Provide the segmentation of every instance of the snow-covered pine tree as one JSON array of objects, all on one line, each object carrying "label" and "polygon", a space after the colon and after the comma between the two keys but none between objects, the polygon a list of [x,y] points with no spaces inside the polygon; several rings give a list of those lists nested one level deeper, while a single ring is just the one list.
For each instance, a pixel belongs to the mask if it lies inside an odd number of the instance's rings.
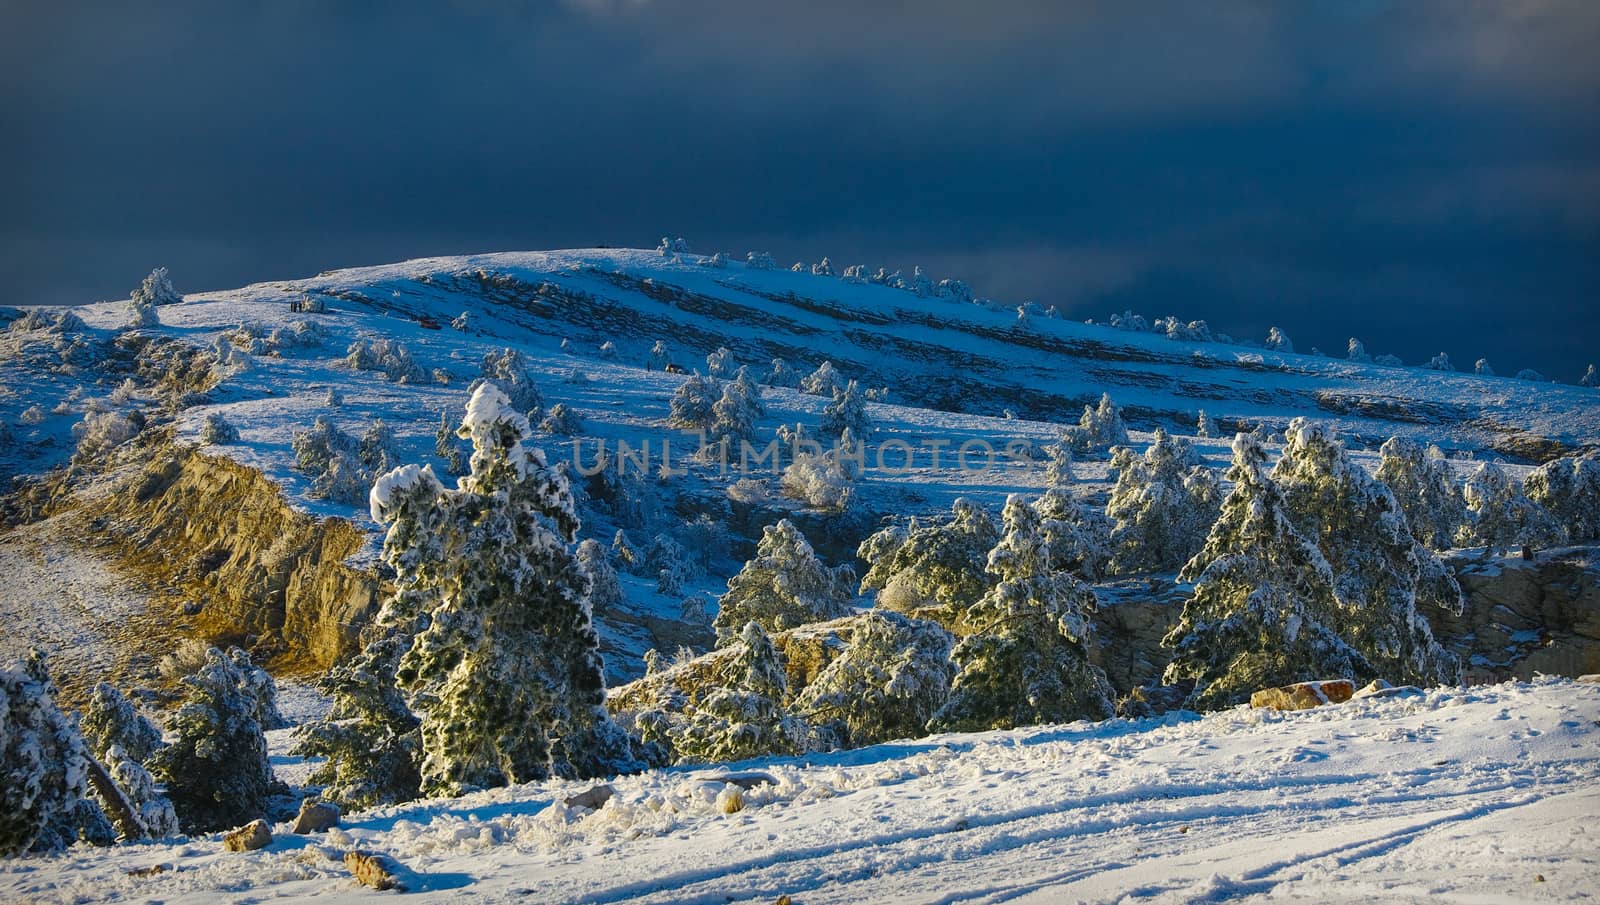
[{"label": "snow-covered pine tree", "polygon": [[158,266],[145,277],[140,287],[136,288],[131,295],[132,302],[136,305],[144,304],[157,306],[181,303],[183,298],[173,288],[167,268]]},{"label": "snow-covered pine tree", "polygon": [[423,790],[433,795],[453,795],[469,789],[561,776],[591,776],[637,768],[629,741],[604,710],[604,682],[590,605],[590,580],[570,548],[579,524],[564,471],[547,463],[542,451],[523,446],[531,431],[528,422],[499,388],[486,384],[473,392],[459,433],[474,445],[469,473],[451,491],[441,488],[429,469],[408,466],[387,474],[372,488],[372,513],[387,524],[400,514],[392,507],[397,494],[431,494],[433,499],[409,502],[432,509],[433,536],[387,537],[383,553],[402,583],[428,603],[427,621],[398,663],[397,678],[421,716]]},{"label": "snow-covered pine tree", "polygon": [[864,437],[871,434],[873,427],[872,417],[866,411],[866,401],[856,380],[851,379],[842,391],[835,394],[831,402],[825,405],[818,428],[823,434],[836,436],[849,429],[858,437]]},{"label": "snow-covered pine tree", "polygon": [[846,469],[843,458],[831,451],[821,456],[801,451],[784,470],[780,482],[784,495],[789,498],[803,502],[808,508],[827,513],[843,513],[854,499],[853,477]]},{"label": "snow-covered pine tree", "polygon": [[240,825],[265,814],[271,778],[263,730],[257,716],[259,704],[249,691],[247,681],[226,654],[211,647],[202,668],[181,680],[186,689],[184,703],[168,720],[176,738],[152,756],[149,769],[164,785],[186,833],[208,832]]},{"label": "snow-covered pine tree", "polygon": [[583,416],[563,402],[552,405],[539,425],[541,431],[560,436],[571,436],[580,433],[583,428]]},{"label": "snow-covered pine tree", "polygon": [[760,399],[760,390],[750,376],[747,368],[740,367],[735,378],[724,386],[721,397],[712,407],[713,420],[710,429],[710,436],[718,441],[726,439],[731,443],[753,439],[755,435],[755,422],[765,414],[765,408]]},{"label": "snow-covered pine tree", "polygon": [[133,704],[114,687],[101,681],[93,689],[82,715],[81,726],[88,753],[92,756],[103,758],[112,747],[121,747],[126,756],[144,764],[163,744],[160,730],[138,711]]},{"label": "snow-covered pine tree", "polygon": [[722,664],[708,687],[712,690],[690,706],[690,715],[671,742],[680,763],[724,763],[766,755],[799,753],[803,748],[806,727],[786,711],[783,703],[787,695],[787,681],[781,657],[758,621],[750,619],[737,636],[737,653]]},{"label": "snow-covered pine tree", "polygon": [[1493,461],[1484,461],[1464,484],[1463,495],[1471,517],[1458,534],[1457,540],[1464,546],[1484,546],[1484,557],[1524,546],[1536,549],[1559,543],[1559,531],[1549,513],[1541,506],[1529,499],[1518,484],[1508,477],[1499,464]]},{"label": "snow-covered pine tree", "polygon": [[736,363],[730,350],[724,346],[720,346],[706,357],[707,372],[710,377],[724,379],[731,377],[736,369]]},{"label": "snow-covered pine tree", "polygon": [[877,608],[861,616],[851,629],[847,647],[804,688],[793,704],[794,711],[812,727],[815,748],[822,750],[853,748],[920,735],[947,698],[955,670],[949,658],[953,640],[949,633],[931,621],[910,618]]},{"label": "snow-covered pine tree", "polygon": [[160,325],[160,319],[154,303],[146,299],[136,298],[129,303],[130,318],[127,329],[141,329],[154,327]]},{"label": "snow-covered pine tree", "polygon": [[1333,573],[1315,545],[1299,534],[1290,519],[1282,492],[1266,473],[1266,453],[1252,435],[1240,433],[1233,442],[1233,463],[1225,477],[1234,485],[1202,550],[1180,572],[1180,580],[1196,582],[1179,620],[1162,643],[1175,651],[1163,680],[1170,684],[1194,683],[1188,704],[1207,710],[1243,702],[1255,690],[1303,681],[1371,673],[1361,657],[1327,625],[1340,616],[1333,592]]},{"label": "snow-covered pine tree", "polygon": [[1274,326],[1270,328],[1265,344],[1267,349],[1285,353],[1291,353],[1295,351],[1292,341],[1279,327]]},{"label": "snow-covered pine tree", "polygon": [[1372,357],[1367,352],[1363,343],[1355,337],[1351,337],[1348,341],[1347,348],[1347,358],[1352,361],[1359,362],[1368,363],[1372,361]]},{"label": "snow-covered pine tree", "polygon": [[1530,500],[1548,511],[1568,543],[1579,544],[1600,540],[1600,461],[1587,457],[1563,457],[1546,463],[1529,473],[1523,483],[1524,492]]},{"label": "snow-covered pine tree", "polygon": [[845,380],[830,361],[825,360],[816,370],[799,382],[799,388],[803,393],[831,398],[837,395],[845,386]]},{"label": "snow-covered pine tree", "polygon": [[278,710],[275,681],[267,670],[255,664],[245,650],[231,646],[226,654],[240,677],[241,686],[254,703],[256,717],[263,730],[274,730],[286,728],[290,725]]},{"label": "snow-covered pine tree", "polygon": [[770,364],[770,369],[764,381],[768,386],[790,388],[796,387],[801,379],[799,374],[782,357],[774,357]]},{"label": "snow-covered pine tree", "polygon": [[1078,424],[1065,432],[1077,454],[1086,455],[1100,452],[1115,446],[1126,446],[1130,440],[1122,418],[1120,409],[1108,394],[1103,394],[1097,406],[1086,406]]},{"label": "snow-covered pine tree", "polygon": [[466,459],[455,433],[448,411],[441,410],[440,421],[435,433],[435,453],[445,464],[448,474],[458,476],[466,472]]},{"label": "snow-covered pine tree", "polygon": [[485,354],[481,367],[481,377],[469,385],[469,393],[476,391],[482,382],[487,381],[498,387],[510,400],[511,406],[531,419],[538,419],[542,413],[543,399],[529,368],[527,356],[520,351],[507,347],[499,353],[490,352]]},{"label": "snow-covered pine tree", "polygon": [[812,266],[811,271],[813,275],[835,277],[835,270],[829,258],[825,255],[818,264]]},{"label": "snow-covered pine tree", "polygon": [[1434,550],[1448,550],[1467,517],[1466,506],[1449,465],[1442,457],[1431,455],[1415,442],[1397,436],[1389,439],[1380,448],[1380,463],[1375,476],[1390,488],[1406,518],[1407,523],[1414,537]]},{"label": "snow-covered pine tree", "polygon": [[151,775],[140,762],[118,745],[113,745],[103,754],[107,774],[121,792],[147,839],[160,840],[179,835],[180,825],[173,803],[157,788]]},{"label": "snow-covered pine tree", "polygon": [[786,519],[765,528],[754,557],[727,583],[727,591],[721,598],[715,623],[719,647],[735,641],[747,622],[758,621],[764,629],[775,632],[842,616],[851,612],[853,572],[848,564],[830,568],[822,563],[798,528]]},{"label": "snow-covered pine tree", "polygon": [[747,255],[747,268],[755,270],[775,270],[778,266],[776,261],[770,253],[750,251]]},{"label": "snow-covered pine tree", "polygon": [[236,428],[219,413],[210,413],[206,417],[201,430],[200,439],[203,445],[223,445],[239,442],[239,434]]},{"label": "snow-covered pine tree", "polygon": [[1198,412],[1195,437],[1206,439],[1213,437],[1213,429],[1206,413],[1203,409]]},{"label": "snow-covered pine tree", "polygon": [[657,340],[653,345],[647,357],[646,366],[647,371],[663,371],[672,363],[669,351],[664,340]]},{"label": "snow-covered pine tree", "polygon": [[1600,371],[1597,371],[1596,365],[1590,364],[1584,374],[1579,381],[1579,385],[1584,387],[1593,388],[1600,387]]},{"label": "snow-covered pine tree", "polygon": [[623,593],[616,571],[612,566],[606,549],[597,540],[587,539],[578,544],[574,554],[591,579],[591,610],[598,612],[610,612],[623,601]]},{"label": "snow-covered pine tree", "polygon": [[678,429],[708,431],[715,422],[715,406],[722,391],[716,380],[702,376],[696,371],[683,381],[670,400],[669,425]]},{"label": "snow-covered pine tree", "polygon": [[1486,358],[1480,358],[1475,362],[1473,371],[1475,375],[1495,377],[1496,373]]},{"label": "snow-covered pine tree", "polygon": [[1440,352],[1433,357],[1427,362],[1420,366],[1423,369],[1443,371],[1453,371],[1455,370],[1446,352]]},{"label": "snow-covered pine tree", "polygon": [[1118,477],[1106,507],[1106,515],[1113,523],[1110,540],[1112,550],[1111,571],[1122,575],[1178,569],[1201,548],[1219,511],[1220,493],[1213,472],[1203,464],[1189,443],[1158,428],[1142,458],[1134,455],[1126,446],[1114,448],[1112,465]]},{"label": "snow-covered pine tree", "polygon": [[83,810],[88,781],[85,744],[73,719],[57,707],[54,688],[42,655],[36,651],[26,660],[0,670],[0,781],[0,856],[56,851],[76,841],[75,827]]},{"label": "snow-covered pine tree", "polygon": [[999,580],[963,617],[973,631],[958,643],[950,656],[958,669],[948,699],[929,725],[936,730],[977,731],[1083,719],[1101,720],[1113,715],[1111,689],[1103,673],[1089,658],[1096,602],[1093,590],[1053,563],[1053,553],[1038,510],[1017,493],[1005,503],[1002,538],[989,555],[988,571]]},{"label": "snow-covered pine tree", "polygon": [[861,594],[877,591],[876,606],[905,614],[932,619],[955,632],[964,613],[987,592],[992,581],[986,572],[989,552],[1000,539],[999,530],[983,507],[963,497],[954,502],[950,520],[924,525],[914,520],[910,525],[885,528],[863,541],[856,554],[870,566],[861,583]]},{"label": "snow-covered pine tree", "polygon": [[1515,379],[1525,381],[1540,383],[1549,382],[1547,377],[1537,370],[1525,368],[1518,371],[1515,376]]},{"label": "snow-covered pine tree", "polygon": [[1333,592],[1341,615],[1336,624],[1339,635],[1365,659],[1379,677],[1391,682],[1430,686],[1456,682],[1460,668],[1459,660],[1437,643],[1422,612],[1428,607],[1459,615],[1463,604],[1460,586],[1436,555],[1412,536],[1400,505],[1389,488],[1351,461],[1342,444],[1320,426],[1298,417],[1287,427],[1284,453],[1270,474],[1285,499],[1288,515],[1303,537],[1315,545],[1334,572]]},{"label": "snow-covered pine tree", "polygon": [[1111,523],[1101,511],[1082,504],[1065,490],[1049,489],[1033,503],[1042,521],[1042,530],[1050,547],[1052,567],[1092,580],[1104,578],[1111,553]]},{"label": "snow-covered pine tree", "polygon": [[1073,454],[1071,437],[1063,433],[1056,442],[1046,447],[1045,451],[1048,457],[1045,473],[1045,487],[1053,489],[1067,488],[1077,480],[1073,471]]},{"label": "snow-covered pine tree", "polygon": [[389,471],[393,466],[395,434],[392,428],[381,418],[375,418],[367,427],[358,443],[357,456],[362,465],[375,472]]}]

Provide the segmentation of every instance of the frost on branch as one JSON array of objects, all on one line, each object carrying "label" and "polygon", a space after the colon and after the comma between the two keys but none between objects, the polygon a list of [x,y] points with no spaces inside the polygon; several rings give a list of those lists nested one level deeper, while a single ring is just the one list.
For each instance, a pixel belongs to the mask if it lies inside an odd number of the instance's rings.
[{"label": "frost on branch", "polygon": [[853,571],[848,564],[830,568],[820,561],[803,535],[792,523],[785,519],[765,528],[755,556],[729,581],[714,624],[720,646],[731,643],[747,622],[756,621],[769,632],[783,631],[804,624],[836,618],[851,612]]},{"label": "frost on branch", "polygon": [[885,528],[863,541],[856,554],[870,566],[861,583],[861,593],[877,592],[877,606],[905,614],[931,619],[954,631],[963,615],[988,589],[987,559],[1001,535],[984,508],[965,498],[957,498],[948,520],[924,525],[913,519],[910,525]]}]

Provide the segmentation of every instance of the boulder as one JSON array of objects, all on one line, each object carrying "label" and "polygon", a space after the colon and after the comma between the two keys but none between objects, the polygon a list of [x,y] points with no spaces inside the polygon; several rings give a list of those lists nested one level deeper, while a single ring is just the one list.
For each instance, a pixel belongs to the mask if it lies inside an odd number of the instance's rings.
[{"label": "boulder", "polygon": [[258,819],[226,833],[223,838],[224,847],[227,851],[240,852],[258,850],[270,844],[273,840],[272,834],[265,820]]},{"label": "boulder", "polygon": [[577,794],[564,799],[564,804],[568,807],[580,807],[598,810],[615,794],[615,788],[609,784],[601,784]]},{"label": "boulder", "polygon": [[340,809],[335,805],[307,798],[303,800],[293,828],[293,833],[302,834],[324,831],[338,825],[341,814]]},{"label": "boulder", "polygon": [[1355,691],[1353,683],[1345,678],[1301,683],[1257,691],[1252,694],[1250,703],[1253,708],[1282,710],[1303,710],[1333,703],[1339,703],[1350,700]]},{"label": "boulder", "polygon": [[356,880],[363,885],[380,890],[401,889],[392,862],[383,854],[353,850],[345,853],[344,863]]}]

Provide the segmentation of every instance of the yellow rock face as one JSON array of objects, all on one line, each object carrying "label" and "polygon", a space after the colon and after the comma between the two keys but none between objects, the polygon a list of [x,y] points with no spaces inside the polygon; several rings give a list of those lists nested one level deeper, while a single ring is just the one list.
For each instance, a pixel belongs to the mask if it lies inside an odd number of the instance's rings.
[{"label": "yellow rock face", "polygon": [[1284,710],[1302,710],[1324,705],[1348,701],[1354,694],[1354,683],[1345,679],[1337,679],[1301,683],[1257,691],[1252,694],[1250,703],[1253,708]]}]

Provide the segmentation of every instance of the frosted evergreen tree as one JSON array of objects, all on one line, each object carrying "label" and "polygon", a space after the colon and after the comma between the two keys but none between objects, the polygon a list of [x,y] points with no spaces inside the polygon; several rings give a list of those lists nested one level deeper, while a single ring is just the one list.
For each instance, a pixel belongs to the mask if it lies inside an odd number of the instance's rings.
[{"label": "frosted evergreen tree", "polygon": [[955,671],[949,657],[954,638],[935,623],[879,609],[863,614],[851,629],[847,647],[812,680],[796,698],[792,709],[811,726],[819,748],[854,748],[901,738],[918,737],[946,700]]},{"label": "frosted evergreen tree", "polygon": [[813,275],[830,277],[835,276],[835,270],[829,258],[825,255],[818,264],[812,266],[811,271]]},{"label": "frosted evergreen tree", "polygon": [[[786,497],[802,502],[809,508],[826,513],[843,513],[854,499],[853,475],[846,467],[846,460],[837,449],[819,456],[809,452],[799,452],[784,470],[779,483]],[[841,438],[840,449],[845,444]]]},{"label": "frosted evergreen tree", "polygon": [[344,398],[342,393],[335,387],[329,387],[324,396],[324,405],[331,407],[341,407],[344,403]]},{"label": "frosted evergreen tree", "polygon": [[752,251],[747,253],[747,268],[755,270],[775,270],[778,266],[776,261],[770,253]]},{"label": "frosted evergreen tree", "polygon": [[692,706],[691,713],[680,733],[673,735],[673,750],[682,763],[724,763],[768,755],[795,754],[801,752],[806,728],[782,706],[787,694],[787,681],[781,658],[760,623],[751,619],[738,634],[736,654],[721,663],[709,686],[712,690]]},{"label": "frosted evergreen tree", "polygon": [[864,284],[869,280],[865,270],[865,265],[858,264],[846,266],[841,277],[844,282],[855,284]]},{"label": "frosted evergreen tree", "polygon": [[[636,768],[628,740],[604,711],[604,682],[591,610],[589,578],[570,548],[579,524],[564,471],[547,463],[542,451],[523,446],[531,431],[527,420],[496,387],[480,386],[470,399],[459,433],[473,443],[470,471],[452,491],[441,488],[429,469],[407,466],[382,477],[374,487],[370,499],[376,520],[391,525],[383,556],[396,571],[397,583],[427,603],[427,621],[398,663],[397,678],[421,717],[423,787],[430,795],[453,795],[472,789],[560,776],[592,776]],[[405,514],[421,505],[431,510],[426,520]],[[423,524],[438,526],[431,532],[416,530]],[[408,499],[397,510],[396,495]]]},{"label": "frosted evergreen tree", "polygon": [[1584,387],[1593,388],[1600,387],[1600,372],[1597,372],[1595,364],[1589,364],[1584,374],[1579,381],[1579,385]]},{"label": "frosted evergreen tree", "polygon": [[575,410],[571,408],[565,403],[557,403],[548,409],[543,420],[539,423],[540,430],[557,436],[572,436],[581,432],[584,424],[582,416]]},{"label": "frosted evergreen tree", "polygon": [[769,632],[783,631],[805,624],[833,619],[851,613],[853,573],[848,564],[830,568],[821,562],[802,533],[787,518],[765,528],[755,555],[728,583],[714,623],[720,647],[732,642],[747,622],[756,621]]},{"label": "frosted evergreen tree", "polygon": [[1351,337],[1348,341],[1347,348],[1347,357],[1349,361],[1368,363],[1372,362],[1372,358],[1367,352],[1363,343],[1355,337]]},{"label": "frosted evergreen tree", "polygon": [[1528,474],[1523,483],[1524,493],[1532,502],[1548,511],[1568,543],[1579,544],[1600,540],[1600,461],[1587,457],[1563,457],[1546,463]]},{"label": "frosted evergreen tree", "polygon": [[240,678],[241,687],[254,703],[255,715],[263,730],[274,730],[286,728],[290,725],[278,710],[275,682],[267,670],[253,663],[247,652],[237,647],[230,647],[227,656]]},{"label": "frosted evergreen tree", "polygon": [[362,465],[371,470],[378,471],[387,471],[393,467],[395,434],[392,428],[379,417],[369,423],[359,442],[357,449],[357,456]]},{"label": "frosted evergreen tree", "polygon": [[1414,537],[1434,550],[1449,550],[1458,531],[1467,519],[1466,506],[1447,461],[1426,451],[1416,443],[1400,437],[1392,437],[1380,447],[1381,460],[1375,476],[1393,492]]},{"label": "frosted evergreen tree", "polygon": [[824,361],[817,369],[801,381],[799,387],[802,392],[811,395],[816,395],[831,398],[837,395],[845,386],[845,380],[830,361]]},{"label": "frosted evergreen tree", "polygon": [[910,525],[885,528],[863,541],[856,554],[870,566],[861,583],[861,593],[877,592],[877,606],[908,615],[932,618],[950,630],[957,629],[962,615],[988,591],[991,581],[986,571],[989,552],[1000,540],[999,530],[983,507],[963,497],[954,502],[950,520],[925,525],[913,520]]},{"label": "frosted evergreen tree", "polygon": [[1497,375],[1486,358],[1480,358],[1475,362],[1473,372],[1479,376],[1487,376],[1492,377]]},{"label": "frosted evergreen tree", "polygon": [[200,670],[182,680],[185,690],[184,704],[168,719],[176,738],[167,746],[154,753],[148,768],[163,783],[186,832],[201,833],[234,827],[265,814],[271,778],[263,730],[258,718],[259,703],[251,694],[245,678],[225,654],[213,647]]},{"label": "frosted evergreen tree", "polygon": [[136,758],[132,757],[121,746],[113,745],[104,755],[107,775],[121,792],[147,838],[155,840],[167,839],[181,834],[180,824],[173,804],[157,787],[151,775]]},{"label": "frosted evergreen tree", "polygon": [[1485,558],[1523,546],[1538,549],[1560,542],[1559,531],[1549,513],[1541,506],[1529,499],[1518,484],[1509,478],[1498,463],[1486,460],[1465,482],[1463,495],[1471,517],[1458,535],[1458,541],[1467,546],[1483,546]]},{"label": "frosted evergreen tree", "polygon": [[1071,438],[1063,433],[1055,443],[1044,449],[1048,457],[1045,472],[1045,487],[1050,488],[1067,488],[1077,480],[1073,471],[1073,454]]},{"label": "frosted evergreen tree", "polygon": [[1196,437],[1204,439],[1212,438],[1214,435],[1212,427],[1206,412],[1202,409],[1198,413],[1196,428]]},{"label": "frosted evergreen tree", "polygon": [[462,311],[459,315],[451,320],[451,325],[452,329],[462,332],[468,332],[471,322],[471,314],[467,311]]},{"label": "frosted evergreen tree", "polygon": [[613,341],[607,340],[600,345],[597,350],[597,354],[600,359],[606,361],[614,361],[618,359],[620,353],[617,347]]},{"label": "frosted evergreen tree", "polygon": [[1457,681],[1460,665],[1456,658],[1437,643],[1421,611],[1428,607],[1459,614],[1463,604],[1459,584],[1435,554],[1413,537],[1400,506],[1390,489],[1351,461],[1342,444],[1320,426],[1298,417],[1287,427],[1284,453],[1270,475],[1282,492],[1290,519],[1308,541],[1313,543],[1334,572],[1333,592],[1341,617],[1331,624],[1382,678],[1392,682],[1432,686]]},{"label": "frosted evergreen tree", "polygon": [[85,807],[88,781],[85,744],[73,720],[56,705],[55,690],[42,655],[36,652],[26,660],[0,670],[0,781],[0,856],[56,851],[76,841],[75,827]]},{"label": "frosted evergreen tree", "polygon": [[1302,681],[1369,674],[1371,668],[1327,625],[1341,616],[1333,592],[1333,572],[1316,547],[1294,528],[1281,490],[1265,472],[1266,453],[1251,435],[1240,433],[1233,442],[1233,463],[1226,476],[1233,486],[1203,549],[1180,571],[1180,580],[1196,583],[1179,620],[1162,643],[1175,651],[1163,680],[1169,684],[1194,683],[1188,704],[1205,709],[1224,707],[1246,700],[1256,690]]},{"label": "frosted evergreen tree", "polygon": [[93,689],[82,715],[81,726],[88,753],[93,756],[104,758],[112,747],[120,747],[126,755],[142,764],[148,762],[150,758],[163,744],[160,730],[137,710],[133,704],[114,687],[101,681]]},{"label": "frosted evergreen tree", "polygon": [[574,554],[591,579],[591,609],[601,613],[613,611],[623,600],[623,593],[616,570],[612,566],[606,549],[597,540],[587,539],[578,544]]},{"label": "frosted evergreen tree", "polygon": [[141,285],[130,294],[132,301],[136,307],[140,305],[158,306],[181,303],[183,298],[173,288],[167,268],[158,266],[146,276]]},{"label": "frosted evergreen tree", "polygon": [[1540,372],[1534,369],[1523,369],[1516,372],[1515,379],[1524,381],[1540,383],[1549,382],[1548,378]]},{"label": "frosted evergreen tree", "polygon": [[486,353],[481,363],[481,377],[469,386],[469,393],[476,392],[480,384],[486,381],[492,383],[506,395],[515,409],[533,419],[537,419],[542,412],[543,400],[529,367],[527,356],[520,351],[508,347],[498,353],[492,352]]},{"label": "frosted evergreen tree", "polygon": [[856,381],[850,379],[843,391],[835,394],[832,401],[824,407],[818,429],[824,434],[836,436],[849,429],[858,437],[869,435],[873,428],[873,421],[866,409],[866,401]]},{"label": "frosted evergreen tree", "polygon": [[1279,327],[1274,326],[1270,328],[1265,344],[1267,349],[1284,353],[1294,353],[1295,349],[1291,340]]},{"label": "frosted evergreen tree", "polygon": [[710,427],[710,435],[718,440],[724,439],[734,442],[752,439],[755,435],[755,422],[765,415],[765,407],[761,402],[759,388],[751,378],[747,368],[740,367],[735,378],[724,386],[721,397],[712,407],[713,422]]},{"label": "frosted evergreen tree", "polygon": [[201,430],[200,439],[203,445],[223,445],[239,442],[239,434],[236,428],[219,413],[210,413],[206,417]]},{"label": "frosted evergreen tree", "polygon": [[130,318],[127,329],[142,329],[160,326],[160,320],[155,304],[147,299],[136,298],[129,303]]},{"label": "frosted evergreen tree", "polygon": [[1043,494],[1033,503],[1042,521],[1042,530],[1050,546],[1053,566],[1091,580],[1104,578],[1111,555],[1111,523],[1102,512],[1081,503],[1065,490],[1051,489]]},{"label": "frosted evergreen tree", "polygon": [[709,376],[716,378],[727,378],[732,376],[737,366],[731,351],[725,347],[719,347],[705,357]]},{"label": "frosted evergreen tree", "polygon": [[770,364],[770,369],[764,381],[768,386],[790,388],[796,387],[800,381],[800,374],[781,357],[774,357]]},{"label": "frosted evergreen tree", "polygon": [[1189,443],[1158,428],[1142,458],[1123,446],[1113,450],[1112,466],[1118,477],[1106,507],[1106,515],[1111,521],[1112,571],[1123,575],[1177,569],[1200,550],[1219,511],[1220,493],[1213,472],[1202,464]]},{"label": "frosted evergreen tree", "polygon": [[1081,455],[1099,452],[1115,446],[1128,444],[1129,437],[1118,406],[1112,401],[1108,394],[1103,394],[1097,406],[1086,406],[1078,424],[1066,432],[1075,452]]},{"label": "frosted evergreen tree", "polygon": [[714,379],[703,377],[697,372],[686,378],[670,400],[669,424],[674,428],[707,431],[715,422],[715,406],[719,398],[721,390]]},{"label": "frosted evergreen tree", "polygon": [[647,371],[664,371],[672,362],[668,348],[663,340],[657,340],[652,347],[647,358],[646,367]]},{"label": "frosted evergreen tree", "polygon": [[1052,548],[1038,511],[1020,495],[1014,494],[1005,503],[1002,538],[989,555],[988,570],[998,581],[963,617],[972,631],[951,652],[957,671],[947,701],[930,724],[936,730],[977,731],[1083,719],[1101,720],[1113,715],[1111,689],[1102,671],[1089,660],[1095,597],[1089,587],[1055,565]]},{"label": "frosted evergreen tree", "polygon": [[448,413],[442,410],[439,424],[435,433],[435,453],[445,464],[448,474],[458,476],[466,473],[466,460]]}]

